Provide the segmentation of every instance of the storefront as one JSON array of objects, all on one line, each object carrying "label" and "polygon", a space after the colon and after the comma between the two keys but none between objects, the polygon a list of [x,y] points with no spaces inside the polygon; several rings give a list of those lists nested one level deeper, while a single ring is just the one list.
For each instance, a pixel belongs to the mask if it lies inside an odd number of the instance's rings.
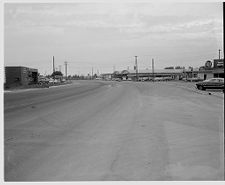
[{"label": "storefront", "polygon": [[203,67],[199,68],[198,77],[203,80],[204,80],[212,78],[224,78],[224,59],[215,59],[213,63],[213,65],[211,61],[207,61]]}]

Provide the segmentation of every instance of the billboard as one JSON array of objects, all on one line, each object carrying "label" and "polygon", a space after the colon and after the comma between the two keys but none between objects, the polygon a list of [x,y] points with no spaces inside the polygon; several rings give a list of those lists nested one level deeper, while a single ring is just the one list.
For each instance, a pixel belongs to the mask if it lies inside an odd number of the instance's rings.
[{"label": "billboard", "polygon": [[214,68],[224,68],[224,59],[215,59],[214,62]]}]

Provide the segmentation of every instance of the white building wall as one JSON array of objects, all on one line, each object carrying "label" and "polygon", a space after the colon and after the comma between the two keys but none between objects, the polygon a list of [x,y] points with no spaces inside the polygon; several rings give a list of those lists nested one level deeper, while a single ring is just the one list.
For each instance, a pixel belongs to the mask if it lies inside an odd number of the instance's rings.
[{"label": "white building wall", "polygon": [[209,79],[214,77],[213,73],[208,73],[206,77],[206,79]]},{"label": "white building wall", "polygon": [[204,80],[204,75],[206,75],[206,79],[209,79],[214,77],[213,73],[198,73],[198,78],[199,78],[203,80]]},{"label": "white building wall", "polygon": [[198,73],[198,78],[202,79],[203,81],[204,79],[204,73]]}]

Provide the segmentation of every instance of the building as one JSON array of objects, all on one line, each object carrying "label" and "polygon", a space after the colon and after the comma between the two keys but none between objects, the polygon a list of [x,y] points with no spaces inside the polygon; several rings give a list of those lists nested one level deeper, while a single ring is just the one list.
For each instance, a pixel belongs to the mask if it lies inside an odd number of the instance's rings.
[{"label": "building", "polygon": [[5,69],[5,83],[6,87],[19,86],[24,86],[32,84],[34,84],[38,83],[38,70],[36,69],[20,66],[6,66]]},{"label": "building", "polygon": [[189,67],[188,69],[180,68],[176,69],[172,68],[162,69],[155,69],[154,71],[147,69],[143,70],[141,69],[136,71],[135,69],[133,70],[114,71],[113,73],[102,74],[102,78],[104,79],[108,79],[119,78],[125,80],[132,80],[137,81],[137,77],[139,81],[140,80],[150,80],[154,78],[160,78],[176,80],[186,79],[189,80],[189,79],[204,80],[211,78],[215,78],[217,77],[224,78],[224,59],[214,59],[213,63],[210,61],[206,61],[205,66],[199,67],[200,68],[195,68]]},{"label": "building", "polygon": [[213,62],[213,63],[210,61],[206,61],[204,66],[202,66],[199,68],[190,68],[184,71],[184,75],[186,79],[188,79],[195,78],[200,80],[204,80],[212,78],[218,78],[216,77],[224,78],[224,59],[215,59]]},{"label": "building", "polygon": [[214,77],[217,77],[224,78],[224,59],[215,59],[214,62],[213,73]]},{"label": "building", "polygon": [[100,79],[101,78],[105,80],[111,80],[112,79],[112,75],[114,74],[108,73],[104,73],[100,75]]},{"label": "building", "polygon": [[198,78],[202,79],[203,80],[207,80],[205,79],[220,77],[220,78],[224,78],[224,59],[215,59],[213,63],[213,65],[211,61],[207,61],[205,64],[205,66],[200,67],[198,73]]},{"label": "building", "polygon": [[149,79],[149,80],[154,78],[161,77],[170,78],[175,80],[179,80],[183,78],[183,69],[155,69],[153,74],[153,71],[148,69],[144,69],[146,70],[138,70],[137,74],[136,71],[137,70],[131,70],[115,71],[112,73],[102,74],[102,78],[105,79],[119,78],[125,80],[132,80],[136,81],[138,77],[139,80]]},{"label": "building", "polygon": [[161,78],[170,78],[174,80],[179,80],[183,78],[183,69],[154,69],[154,71],[147,69],[143,70],[138,70],[137,74],[136,71],[137,70],[126,70],[122,71],[123,76],[126,76],[127,80],[129,78],[133,80],[138,80],[135,78],[138,78],[140,80],[146,79]]}]

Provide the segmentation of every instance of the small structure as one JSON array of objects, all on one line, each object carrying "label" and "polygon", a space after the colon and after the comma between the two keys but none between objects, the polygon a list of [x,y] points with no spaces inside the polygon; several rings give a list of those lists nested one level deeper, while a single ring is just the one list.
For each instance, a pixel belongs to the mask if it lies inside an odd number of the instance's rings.
[{"label": "small structure", "polygon": [[5,77],[6,87],[20,86],[24,86],[33,84],[37,84],[38,82],[38,70],[36,69],[20,66],[6,66],[5,69]]}]

